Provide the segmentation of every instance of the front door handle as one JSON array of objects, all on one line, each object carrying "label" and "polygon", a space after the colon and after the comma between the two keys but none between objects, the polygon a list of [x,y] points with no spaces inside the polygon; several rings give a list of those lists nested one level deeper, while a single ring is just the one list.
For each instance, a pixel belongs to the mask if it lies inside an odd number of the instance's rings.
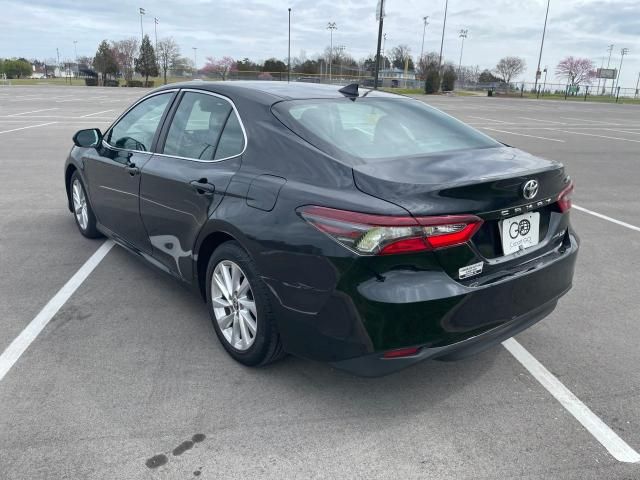
[{"label": "front door handle", "polygon": [[132,163],[125,166],[125,170],[132,176],[139,174],[140,170],[135,164]]},{"label": "front door handle", "polygon": [[190,181],[190,185],[198,194],[206,196],[212,196],[215,192],[215,186],[211,184],[206,182],[206,179],[199,180]]}]

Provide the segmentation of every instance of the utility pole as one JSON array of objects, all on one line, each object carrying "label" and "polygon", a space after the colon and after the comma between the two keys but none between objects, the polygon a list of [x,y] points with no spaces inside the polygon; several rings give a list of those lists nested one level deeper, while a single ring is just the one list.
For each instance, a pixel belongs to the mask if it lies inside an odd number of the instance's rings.
[{"label": "utility pole", "polygon": [[290,57],[291,49],[291,8],[288,8],[288,54],[287,75],[287,81],[290,82],[290,76],[291,68],[290,64],[291,56]]},{"label": "utility pole", "polygon": [[195,76],[195,72],[197,72],[197,47],[192,47],[192,48],[194,52],[194,71],[193,76]]},{"label": "utility pole", "polygon": [[616,84],[616,88],[619,88],[619,84],[624,56],[628,54],[629,50],[628,48],[622,48],[621,51],[621,56],[620,65],[618,71],[617,79]]},{"label": "utility pole", "polygon": [[544,24],[541,43],[539,54],[539,58],[537,67],[536,71],[535,80],[534,91],[536,91],[539,78],[541,75],[540,68],[543,49],[547,23],[550,3],[550,0],[547,0],[547,5]]},{"label": "utility pole", "polygon": [[[56,48],[57,58],[57,65],[58,71],[60,68],[60,57],[59,50],[60,49]],[[55,70],[54,72],[54,77],[55,75]]]},{"label": "utility pole", "polygon": [[601,72],[602,74],[601,70],[603,69],[604,65],[604,58],[603,56],[601,60],[601,64],[600,71],[598,77],[598,83],[596,92],[600,93]]},{"label": "utility pole", "polygon": [[443,25],[441,43],[441,45],[439,57],[439,61],[438,74],[440,74],[442,64],[443,48],[444,38],[446,25],[446,21],[448,8],[448,0],[445,0],[445,11]]},{"label": "utility pole", "polygon": [[379,22],[379,26],[377,44],[376,57],[374,75],[374,89],[376,89],[377,91],[378,85],[379,69],[382,38],[383,27],[384,9],[384,0],[379,0],[379,8],[376,12],[376,16]]},{"label": "utility pole", "polygon": [[636,82],[636,87],[635,91],[634,98],[636,98],[639,92],[638,93],[638,89],[640,84],[640,73],[639,71],[638,77],[637,84]]},{"label": "utility pole", "polygon": [[[607,65],[607,69],[609,69],[612,52],[615,45],[614,44],[610,44],[607,49],[609,51],[609,55]],[[603,96],[606,90],[606,84],[607,80],[605,77],[603,80],[602,92]]]},{"label": "utility pole", "polygon": [[146,13],[144,8],[140,7],[139,8],[140,19],[141,37],[141,42],[142,42],[144,38],[143,25],[143,20],[142,18],[145,13]]},{"label": "utility pole", "polygon": [[424,44],[425,38],[426,28],[428,24],[428,16],[424,16],[423,19],[424,24],[423,29],[422,44],[421,48],[421,52],[419,60],[420,61],[422,60],[424,53]]},{"label": "utility pole", "polygon": [[333,31],[337,29],[337,26],[335,22],[329,22],[326,28],[330,30],[330,44],[329,65],[329,80],[331,83],[332,79],[332,58],[333,54],[332,37]]},{"label": "utility pole", "polygon": [[467,37],[468,31],[468,29],[461,29],[459,32],[459,36],[462,40],[461,47],[459,64],[458,75],[460,78],[461,66],[462,58],[464,45],[464,41]]}]

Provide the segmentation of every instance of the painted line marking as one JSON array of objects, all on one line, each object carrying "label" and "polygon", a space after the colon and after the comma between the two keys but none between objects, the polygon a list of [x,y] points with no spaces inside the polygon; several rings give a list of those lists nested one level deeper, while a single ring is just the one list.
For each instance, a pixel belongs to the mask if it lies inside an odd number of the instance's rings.
[{"label": "painted line marking", "polygon": [[16,131],[21,130],[32,128],[40,127],[54,124],[59,122],[49,122],[47,123],[41,124],[28,126],[2,131],[0,131],[0,134],[2,134]]},{"label": "painted line marking", "polygon": [[510,134],[512,135],[528,137],[534,138],[563,143],[565,143],[565,141],[563,140],[537,136],[519,133],[502,130],[486,127],[479,127],[486,130]]},{"label": "painted line marking", "polygon": [[501,343],[520,363],[570,414],[584,426],[586,430],[600,442],[617,461],[632,463],[640,462],[640,454],[634,450],[597,416],[520,344],[513,337]]},{"label": "painted line marking", "polygon": [[610,122],[595,121],[591,120],[578,118],[574,117],[558,117],[560,118],[570,120],[577,120],[589,123],[598,124],[600,124],[605,123],[603,124],[610,123]]},{"label": "painted line marking", "polygon": [[549,123],[553,124],[566,125],[566,122],[560,122],[547,120],[534,118],[521,116],[517,118],[519,118],[527,120],[532,120],[538,122]]},{"label": "painted line marking", "polygon": [[547,128],[547,130],[558,132],[562,132],[570,134],[580,135],[601,138],[616,140],[625,141],[629,142],[640,143],[640,140],[634,140],[626,138],[618,137],[613,137],[609,136],[599,135],[588,133],[575,132],[562,130],[557,129]]},{"label": "painted line marking", "polygon": [[112,112],[113,110],[114,109],[110,109],[108,110],[102,111],[88,114],[84,115],[81,115],[80,118],[89,117],[96,115],[99,115],[103,113]]},{"label": "painted line marking", "polygon": [[112,248],[115,243],[111,240],[106,240],[97,250],[50,300],[36,316],[11,343],[0,356],[0,382],[21,356],[59,310],[86,279]]},{"label": "painted line marking", "polygon": [[509,123],[501,120],[499,120],[481,117],[470,115],[468,115],[468,117],[486,121],[496,122],[497,123],[504,124]]},{"label": "painted line marking", "polygon": [[640,227],[635,226],[633,225],[596,212],[574,204],[571,207],[582,212],[590,214],[597,217],[619,225],[630,229],[635,231],[640,232]]},{"label": "painted line marking", "polygon": [[615,129],[609,128],[604,128],[604,130],[611,131],[618,133],[624,133],[638,135],[640,134],[640,132],[634,132],[626,130]]},{"label": "painted line marking", "polygon": [[18,113],[7,115],[9,117],[19,116],[24,115],[41,112],[55,110],[59,109],[57,108],[46,108],[48,109],[43,109],[26,112]]}]

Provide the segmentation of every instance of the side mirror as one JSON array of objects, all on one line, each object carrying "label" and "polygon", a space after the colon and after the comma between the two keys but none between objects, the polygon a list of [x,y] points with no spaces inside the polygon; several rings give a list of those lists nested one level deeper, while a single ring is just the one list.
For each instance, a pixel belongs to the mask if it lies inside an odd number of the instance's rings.
[{"label": "side mirror", "polygon": [[98,146],[102,139],[102,132],[98,129],[84,129],[78,131],[73,137],[73,141],[76,146],[81,147],[89,148]]}]

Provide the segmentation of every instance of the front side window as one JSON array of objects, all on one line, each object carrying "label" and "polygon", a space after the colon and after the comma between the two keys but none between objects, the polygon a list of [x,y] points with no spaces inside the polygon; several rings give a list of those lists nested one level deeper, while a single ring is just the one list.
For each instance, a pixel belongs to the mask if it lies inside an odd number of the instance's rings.
[{"label": "front side window", "polygon": [[157,129],[164,113],[172,97],[173,92],[155,95],[139,103],[134,107],[114,125],[107,135],[106,142],[110,145],[119,148],[130,150],[145,151],[149,151]]},{"label": "front side window", "polygon": [[244,136],[238,119],[230,103],[223,98],[202,93],[186,92],[177,108],[166,138],[163,154],[193,159],[208,160],[227,158],[241,153],[244,147]]}]

